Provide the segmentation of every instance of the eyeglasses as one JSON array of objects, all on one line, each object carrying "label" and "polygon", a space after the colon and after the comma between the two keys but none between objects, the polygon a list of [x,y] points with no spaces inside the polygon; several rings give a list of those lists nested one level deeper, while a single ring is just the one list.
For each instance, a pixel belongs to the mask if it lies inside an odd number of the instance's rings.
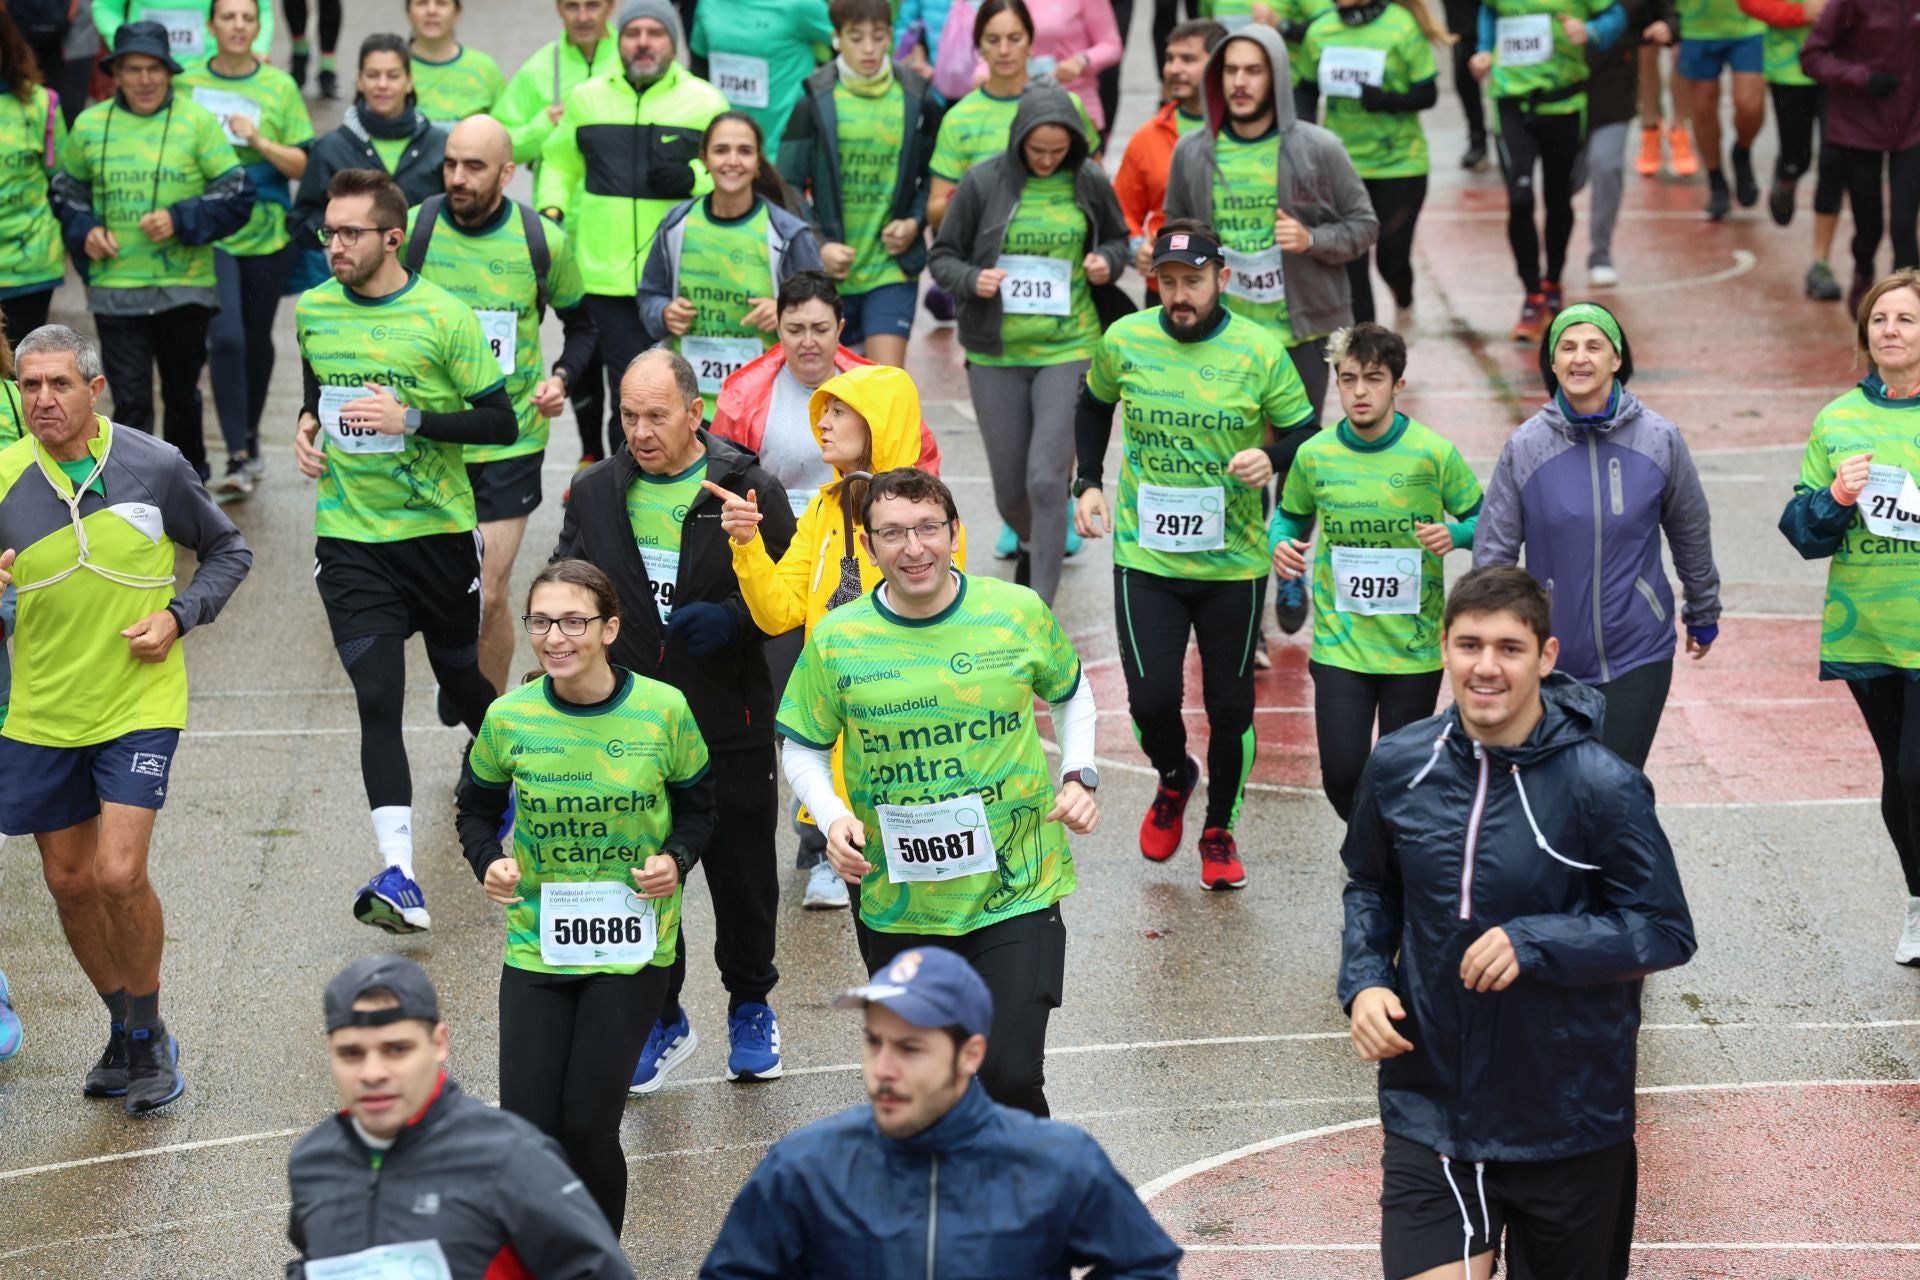
[{"label": "eyeglasses", "polygon": [[324,247],[329,246],[337,236],[347,248],[356,247],[363,235],[380,233],[401,229],[397,227],[357,227],[353,226],[327,227],[322,226],[316,233],[319,243]]},{"label": "eyeglasses", "polygon": [[870,528],[867,533],[879,544],[890,547],[899,547],[912,535],[923,545],[931,544],[942,537],[950,528],[953,522],[949,520],[930,521],[913,526],[889,526]]},{"label": "eyeglasses", "polygon": [[536,637],[545,635],[556,626],[564,636],[577,637],[584,635],[590,622],[604,619],[607,615],[571,616],[556,619],[530,613],[521,619],[528,634]]}]

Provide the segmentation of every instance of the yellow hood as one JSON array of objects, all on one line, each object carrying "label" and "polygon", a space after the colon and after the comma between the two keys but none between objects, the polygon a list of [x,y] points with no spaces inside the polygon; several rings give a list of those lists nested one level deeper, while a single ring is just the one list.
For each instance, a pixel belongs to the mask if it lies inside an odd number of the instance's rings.
[{"label": "yellow hood", "polygon": [[903,370],[883,365],[860,365],[834,376],[813,392],[809,405],[809,417],[817,447],[821,443],[819,422],[829,396],[840,399],[865,418],[871,436],[872,473],[916,465],[921,452],[920,426],[922,414],[919,396],[911,377]]}]

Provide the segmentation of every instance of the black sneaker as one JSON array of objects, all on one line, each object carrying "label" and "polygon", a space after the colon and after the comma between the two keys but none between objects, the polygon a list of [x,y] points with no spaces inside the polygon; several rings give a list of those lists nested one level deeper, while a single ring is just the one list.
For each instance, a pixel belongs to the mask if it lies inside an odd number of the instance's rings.
[{"label": "black sneaker", "polygon": [[444,726],[453,727],[462,723],[463,717],[443,687],[436,685],[435,703],[437,716]]},{"label": "black sneaker", "polygon": [[1704,211],[1705,219],[1712,221],[1722,221],[1729,215],[1731,208],[1731,197],[1726,181],[1718,170],[1709,172],[1710,192]]},{"label": "black sneaker", "polygon": [[98,1061],[88,1072],[83,1083],[83,1095],[90,1097],[124,1097],[128,1090],[128,1052],[125,1031],[121,1025],[113,1024],[107,1045]]},{"label": "black sneaker", "polygon": [[1476,172],[1484,171],[1488,164],[1488,147],[1485,136],[1472,137],[1460,160],[1460,168]]},{"label": "black sneaker", "polygon": [[1805,276],[1804,292],[1809,299],[1824,301],[1839,301],[1842,296],[1842,291],[1828,263],[1822,259],[1811,264]]},{"label": "black sneaker", "polygon": [[1309,607],[1304,575],[1290,579],[1280,579],[1275,595],[1275,610],[1277,623],[1284,634],[1291,635],[1298,633],[1307,622]]},{"label": "black sneaker", "polygon": [[130,1031],[126,1038],[128,1063],[125,1107],[129,1115],[141,1115],[164,1107],[178,1099],[185,1092],[185,1082],[178,1065],[179,1042],[162,1025],[152,1028],[137,1028]]},{"label": "black sneaker", "polygon": [[1769,213],[1775,223],[1782,227],[1790,226],[1795,212],[1797,181],[1786,177],[1777,170],[1769,190],[1768,202]]},{"label": "black sneaker", "polygon": [[334,100],[339,99],[338,82],[336,72],[328,68],[324,68],[319,71],[317,79],[319,96],[325,99]]},{"label": "black sneaker", "polygon": [[1016,585],[1030,586],[1032,578],[1031,565],[1031,555],[1029,551],[1022,549],[1016,552],[1014,563],[1014,576],[1013,580]]},{"label": "black sneaker", "polygon": [[1755,205],[1761,196],[1754,171],[1750,149],[1735,146],[1731,153],[1734,176],[1735,195],[1741,207],[1749,208]]}]

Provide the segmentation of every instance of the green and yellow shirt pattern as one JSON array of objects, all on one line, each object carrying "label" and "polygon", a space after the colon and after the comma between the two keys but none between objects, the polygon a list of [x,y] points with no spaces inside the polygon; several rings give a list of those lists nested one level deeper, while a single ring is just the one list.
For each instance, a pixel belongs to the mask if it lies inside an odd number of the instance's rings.
[{"label": "green and yellow shirt pattern", "polygon": [[63,152],[68,134],[62,112],[53,109],[46,89],[36,86],[25,104],[10,92],[0,94],[0,244],[7,248],[0,256],[0,300],[57,287],[65,275],[65,257],[58,223],[48,196],[48,178]]},{"label": "green and yellow shirt pattern", "polygon": [[[697,307],[688,335],[696,337],[753,338],[769,349],[776,337],[743,321],[754,299],[775,296],[769,236],[770,217],[766,203],[757,199],[747,215],[725,220],[711,213],[711,196],[695,202],[684,221],[678,267],[678,293]],[[679,339],[674,340],[674,350],[681,350]]]},{"label": "green and yellow shirt pattern", "polygon": [[[1277,130],[1253,140],[1243,140],[1230,128],[1219,130],[1216,143],[1216,169],[1212,185],[1213,222],[1224,249],[1243,256],[1238,283],[1230,276],[1226,285],[1234,314],[1270,328],[1285,346],[1295,342],[1285,297],[1257,301],[1234,292],[1254,282],[1270,287],[1276,277],[1284,288],[1284,276],[1277,276],[1279,258],[1275,251],[1274,226],[1278,207],[1278,168],[1282,143]],[[1246,265],[1251,257],[1271,254],[1272,265],[1256,270]]]},{"label": "green and yellow shirt pattern", "polygon": [[469,116],[492,111],[506,91],[507,81],[497,62],[490,55],[464,44],[452,58],[443,62],[432,62],[416,52],[410,58],[417,110],[432,121],[450,126]]},{"label": "green and yellow shirt pattern", "polygon": [[[930,165],[931,175],[957,184],[970,168],[986,159],[1005,153],[1009,146],[1011,127],[1020,99],[996,97],[981,87],[968,94],[950,107],[941,120]],[[1100,146],[1098,133],[1078,95],[1068,91],[1083,122],[1089,147],[1096,152]]]},{"label": "green and yellow shirt pattern", "polygon": [[841,292],[859,295],[885,285],[907,282],[908,278],[879,239],[893,199],[905,125],[905,93],[896,78],[883,94],[873,97],[861,96],[838,84],[833,91],[846,243],[854,248],[856,257]]},{"label": "green and yellow shirt pattern", "polygon": [[707,473],[707,459],[703,456],[692,466],[678,475],[656,477],[642,471],[628,488],[626,498],[628,517],[638,550],[652,586],[654,606],[663,624],[671,620],[685,520],[692,504],[699,495]]},{"label": "green and yellow shirt pattern", "polygon": [[[1115,564],[1172,579],[1230,581],[1264,578],[1269,569],[1261,491],[1232,477],[1226,469],[1235,453],[1267,444],[1269,423],[1279,430],[1297,426],[1313,417],[1310,400],[1285,348],[1268,328],[1230,311],[1210,338],[1185,344],[1168,333],[1158,306],[1120,319],[1102,337],[1087,374],[1087,389],[1101,401],[1121,404],[1121,468],[1113,503]],[[1221,503],[1221,548],[1179,552],[1141,546],[1141,522],[1155,520],[1155,511],[1142,512],[1142,485],[1155,490],[1216,490]],[[1178,511],[1182,503],[1153,504]]]},{"label": "green and yellow shirt pattern", "polygon": [[[284,72],[262,61],[247,76],[231,77],[218,72],[209,62],[193,64],[176,81],[176,87],[185,89],[194,101],[213,114],[225,133],[226,118],[234,114],[253,115],[260,133],[270,141],[297,147],[314,140],[315,133],[305,101],[294,81]],[[232,147],[238,162],[247,169],[258,198],[246,226],[216,244],[219,249],[235,256],[259,256],[274,253],[290,242],[285,218],[292,199],[289,183],[257,150],[235,143]]]},{"label": "green and yellow shirt pattern", "polygon": [[[1800,55],[1811,26],[1777,27],[1768,25],[1763,43],[1765,80],[1770,84],[1811,86],[1816,83],[1800,66]],[[1798,3],[1804,8],[1804,0],[1789,0]]]},{"label": "green and yellow shirt pattern", "polygon": [[1749,17],[1741,9],[1737,0],[1677,0],[1676,7],[1680,22],[1679,37],[1686,40],[1735,40],[1763,34],[1768,28],[1761,20]]},{"label": "green and yellow shirt pattern", "polygon": [[1391,93],[1408,93],[1414,85],[1435,78],[1437,70],[1429,42],[1412,15],[1403,6],[1388,4],[1376,20],[1356,26],[1347,25],[1336,12],[1323,15],[1311,24],[1302,43],[1301,62],[1304,74],[1316,76],[1322,81],[1326,125],[1344,143],[1358,175],[1365,180],[1423,176],[1429,172],[1428,146],[1417,112],[1374,112],[1364,109],[1360,98],[1324,93],[1326,77],[1319,72],[1335,67],[1364,74],[1365,81]]},{"label": "green and yellow shirt pattern", "polygon": [[1075,178],[1063,170],[1043,178],[1028,177],[1002,242],[1001,254],[1051,258],[1068,263],[1070,285],[1067,315],[1006,313],[1001,324],[1002,350],[999,354],[969,353],[968,360],[984,366],[1051,366],[1090,358],[1102,335],[1083,266],[1087,248],[1087,220],[1075,201]]},{"label": "green and yellow shirt pattern", "polygon": [[327,469],[318,482],[315,535],[372,544],[474,529],[477,517],[460,445],[409,436],[358,437],[326,423],[368,383],[388,386],[403,404],[427,412],[459,412],[505,382],[473,310],[444,289],[416,276],[398,291],[381,299],[363,299],[332,279],[302,294],[295,311],[300,353],[319,381]]},{"label": "green and yellow shirt pattern", "polygon": [[[469,770],[482,785],[516,788],[517,806],[512,853],[522,874],[518,891],[525,901],[506,908],[505,965],[522,970],[547,973],[637,973],[644,965],[577,967],[548,965],[541,957],[540,928],[543,886],[558,883],[615,882],[634,888],[632,873],[661,851],[672,828],[673,789],[700,781],[708,767],[708,751],[682,693],[670,686],[616,668],[621,685],[609,703],[589,708],[561,702],[545,677],[510,690],[491,705],[469,755]],[[677,955],[683,887],[669,897],[643,903],[656,913],[657,944],[650,966],[669,967]]]},{"label": "green and yellow shirt pattern", "polygon": [[[1449,515],[1464,521],[1476,516],[1483,496],[1479,483],[1450,440],[1399,413],[1393,426],[1378,441],[1365,442],[1342,420],[1334,430],[1317,433],[1302,443],[1287,476],[1269,536],[1303,538],[1318,516],[1320,527],[1311,568],[1314,626],[1312,661],[1368,674],[1405,674],[1435,671],[1443,665],[1438,641],[1445,596],[1442,561],[1422,548],[1415,531],[1421,524],[1444,523]],[[1336,547],[1402,549],[1419,568],[1419,611],[1412,613],[1359,614],[1341,611],[1336,604],[1332,559]],[[1456,525],[1455,545],[1470,545],[1471,525]]]},{"label": "green and yellow shirt pattern", "polygon": [[1562,26],[1562,16],[1586,21],[1609,9],[1614,0],[1483,0],[1483,6],[1493,11],[1495,22],[1494,64],[1487,84],[1492,98],[1525,99],[1567,92],[1567,96],[1526,104],[1526,109],[1541,116],[1584,113],[1588,97],[1583,88],[1589,76],[1584,47],[1572,44]]},{"label": "green and yellow shirt pattern", "polygon": [[[1063,827],[1044,821],[1056,793],[1054,771],[1034,726],[1034,698],[1056,704],[1072,696],[1081,676],[1080,661],[1053,613],[1029,590],[997,579],[959,575],[959,596],[946,610],[928,619],[906,619],[887,609],[878,590],[830,612],[813,630],[782,699],[777,726],[786,737],[824,751],[840,740],[844,751],[841,775],[854,813],[865,829],[868,861],[876,867],[861,884],[860,903],[863,922],[879,931],[958,936],[1053,904],[1076,888],[1074,865]],[[878,806],[923,806],[977,796],[998,860],[994,870],[947,880],[894,883],[889,878]]]}]

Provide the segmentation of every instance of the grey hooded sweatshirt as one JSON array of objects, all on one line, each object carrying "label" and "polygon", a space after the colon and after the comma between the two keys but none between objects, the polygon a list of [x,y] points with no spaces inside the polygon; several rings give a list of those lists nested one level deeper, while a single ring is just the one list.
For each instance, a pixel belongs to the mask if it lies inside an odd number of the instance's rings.
[{"label": "grey hooded sweatshirt", "polygon": [[1340,140],[1330,131],[1296,118],[1291,93],[1288,53],[1279,32],[1256,22],[1237,32],[1214,51],[1205,70],[1204,89],[1208,127],[1191,132],[1176,145],[1172,158],[1165,203],[1167,218],[1190,218],[1212,225],[1216,135],[1227,126],[1227,102],[1222,85],[1225,52],[1235,41],[1250,40],[1266,51],[1272,72],[1273,104],[1281,143],[1277,179],[1279,208],[1310,229],[1313,244],[1305,254],[1284,253],[1282,263],[1289,314],[1295,339],[1324,335],[1353,323],[1352,301],[1345,264],[1365,254],[1378,240],[1379,224],[1370,199]]}]

